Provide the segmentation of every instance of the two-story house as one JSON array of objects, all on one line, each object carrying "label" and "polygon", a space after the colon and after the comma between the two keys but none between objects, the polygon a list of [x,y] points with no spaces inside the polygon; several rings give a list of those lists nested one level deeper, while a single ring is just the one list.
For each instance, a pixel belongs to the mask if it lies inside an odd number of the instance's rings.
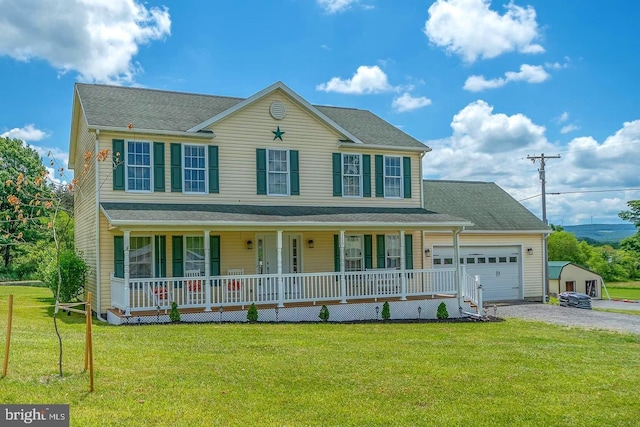
[{"label": "two-story house", "polygon": [[[454,215],[425,210],[421,160],[430,148],[366,110],[312,105],[279,81],[247,99],[90,84],[76,84],[73,105],[69,163],[79,181],[75,193],[75,242],[91,269],[86,289],[97,296],[96,312],[114,323],[158,319],[175,301],[186,321],[245,320],[247,306],[254,302],[261,311],[261,320],[316,320],[320,304],[331,304],[331,320],[376,318],[382,301],[392,301],[394,317],[435,317],[436,305],[445,300],[453,317],[470,310],[478,298],[473,280],[458,263],[459,233],[472,222]],[[444,233],[452,252],[453,263],[433,270],[424,232]],[[110,161],[96,161],[94,154],[108,149]]]}]

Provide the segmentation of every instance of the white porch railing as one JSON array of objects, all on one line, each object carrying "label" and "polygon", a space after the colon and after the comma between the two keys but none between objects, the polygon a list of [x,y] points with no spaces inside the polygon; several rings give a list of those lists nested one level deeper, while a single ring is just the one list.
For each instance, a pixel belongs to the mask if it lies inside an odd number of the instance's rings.
[{"label": "white porch railing", "polygon": [[478,310],[478,314],[482,315],[483,307],[482,292],[482,288],[479,280],[479,276],[474,277],[466,274],[466,272],[463,268],[462,283],[462,295],[464,299],[476,305]]},{"label": "white porch railing", "polygon": [[315,303],[319,301],[344,301],[373,298],[373,299],[398,297],[402,299],[411,296],[457,295],[457,291],[454,268],[433,270],[380,270],[349,272],[344,272],[344,286],[342,282],[342,274],[338,272],[283,274],[281,278],[276,274],[213,276],[209,278],[197,277],[130,279],[128,296],[123,278],[111,277],[111,303],[113,307],[125,311],[168,310],[175,301],[180,308],[202,308],[206,310],[228,306],[245,306],[254,303],[258,304]]}]

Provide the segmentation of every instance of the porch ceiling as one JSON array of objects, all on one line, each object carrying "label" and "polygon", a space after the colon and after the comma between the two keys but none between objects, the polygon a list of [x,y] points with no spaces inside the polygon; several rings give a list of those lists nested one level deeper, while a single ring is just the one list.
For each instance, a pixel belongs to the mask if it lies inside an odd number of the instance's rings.
[{"label": "porch ceiling", "polygon": [[101,203],[101,210],[112,227],[125,228],[147,228],[157,226],[183,227],[254,228],[277,227],[291,229],[302,227],[332,229],[344,227],[353,228],[381,228],[426,229],[432,228],[449,229],[473,225],[470,221],[449,215],[418,208],[349,207],[293,206],[268,206],[212,204],[167,204],[145,203]]}]

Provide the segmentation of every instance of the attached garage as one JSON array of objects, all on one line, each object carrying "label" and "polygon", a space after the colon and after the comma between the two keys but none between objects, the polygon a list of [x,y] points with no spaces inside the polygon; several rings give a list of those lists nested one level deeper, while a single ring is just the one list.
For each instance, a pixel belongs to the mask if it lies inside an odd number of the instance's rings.
[{"label": "attached garage", "polygon": [[[483,297],[485,301],[515,300],[523,298],[522,261],[521,248],[517,246],[460,246],[460,264],[465,266],[467,274],[473,276],[479,276],[483,289]],[[433,268],[451,268],[453,264],[453,246],[433,246]]]}]

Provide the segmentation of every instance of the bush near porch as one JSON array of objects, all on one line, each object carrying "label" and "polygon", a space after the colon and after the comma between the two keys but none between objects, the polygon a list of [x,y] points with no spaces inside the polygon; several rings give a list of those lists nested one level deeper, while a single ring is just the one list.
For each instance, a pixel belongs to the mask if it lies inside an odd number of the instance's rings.
[{"label": "bush near porch", "polygon": [[637,425],[640,414],[636,404],[640,382],[635,367],[640,365],[640,337],[515,320],[494,323],[336,324],[190,324],[114,327],[94,320],[95,392],[89,394],[87,373],[81,373],[83,362],[84,320],[78,315],[63,316],[61,329],[65,342],[65,378],[57,379],[57,344],[51,318],[52,308],[41,307],[54,303],[47,288],[0,287],[0,340],[4,342],[8,293],[15,295],[11,356],[8,376],[0,381],[0,401],[4,403],[70,403],[72,425],[208,425],[487,425]]}]

